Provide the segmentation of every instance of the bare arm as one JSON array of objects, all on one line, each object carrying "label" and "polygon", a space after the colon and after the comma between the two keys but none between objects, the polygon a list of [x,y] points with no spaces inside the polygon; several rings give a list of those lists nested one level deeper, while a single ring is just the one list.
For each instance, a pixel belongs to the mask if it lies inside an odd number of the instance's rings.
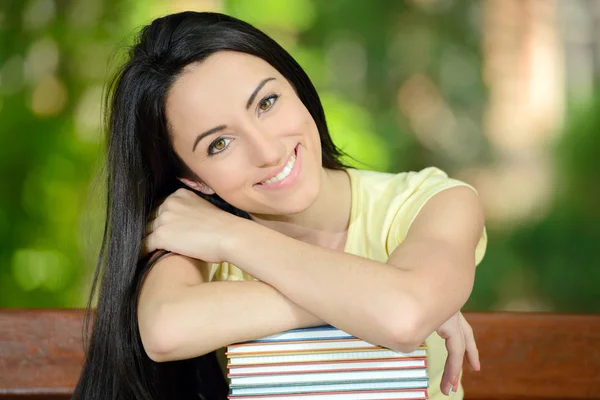
[{"label": "bare arm", "polygon": [[158,261],[147,275],[142,288],[138,305],[138,322],[142,342],[149,357],[157,362],[193,358],[232,343],[259,338],[289,329],[324,324],[319,319],[297,306],[272,287],[262,282],[253,281],[229,282],[213,282],[207,283],[209,267],[206,263],[178,255],[170,255]]},{"label": "bare arm", "polygon": [[[403,243],[393,252],[387,264],[322,248],[293,239],[248,220],[237,219],[225,239],[222,257],[264,282],[236,282],[206,283],[208,270],[198,267],[189,258],[171,257],[156,265],[143,289],[152,295],[140,299],[140,331],[147,350],[163,360],[197,356],[233,342],[251,339],[292,328],[319,324],[321,320],[373,343],[401,351],[410,351],[461,308],[469,296],[473,284],[475,246],[482,233],[483,219],[479,199],[471,189],[462,187],[444,190],[428,201],[419,213]],[[163,238],[169,238],[167,229]]]},{"label": "bare arm", "polygon": [[427,202],[416,218],[405,240],[392,254],[387,264],[323,248],[298,241],[248,221],[243,221],[225,250],[224,257],[251,275],[273,286],[292,301],[324,321],[373,343],[401,351],[409,351],[417,346],[463,306],[470,295],[474,280],[475,260],[475,248],[483,230],[483,215],[478,198],[474,191],[466,187],[456,187],[442,191]]}]

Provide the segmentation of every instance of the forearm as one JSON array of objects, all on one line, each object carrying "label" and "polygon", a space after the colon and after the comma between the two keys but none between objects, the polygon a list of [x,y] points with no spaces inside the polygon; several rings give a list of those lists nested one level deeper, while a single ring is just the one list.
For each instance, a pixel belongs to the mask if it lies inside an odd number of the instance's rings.
[{"label": "forearm", "polygon": [[322,321],[292,302],[268,284],[256,281],[214,282],[185,287],[172,299],[161,307],[161,316],[156,320],[163,327],[157,330],[163,338],[164,346],[158,350],[154,356],[159,361],[168,361],[193,358],[233,343],[256,339],[287,330],[296,328],[321,325]]},{"label": "forearm", "polygon": [[407,275],[394,266],[360,257],[315,246],[293,239],[249,221],[241,226],[239,232],[224,251],[228,260],[258,279],[268,283],[301,307],[326,322],[375,344],[401,350],[418,345],[409,337],[416,319],[417,301],[413,291],[415,287]]}]

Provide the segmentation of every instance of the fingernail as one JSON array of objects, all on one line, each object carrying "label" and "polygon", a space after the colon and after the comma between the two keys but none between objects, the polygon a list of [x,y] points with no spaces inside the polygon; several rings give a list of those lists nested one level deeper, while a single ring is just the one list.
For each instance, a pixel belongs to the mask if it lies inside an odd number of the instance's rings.
[{"label": "fingernail", "polygon": [[451,396],[452,392],[452,388],[451,384],[447,385],[446,384],[446,389],[445,391],[442,387],[441,389],[443,395],[444,394],[449,397]]},{"label": "fingernail", "polygon": [[476,367],[476,371],[480,371],[481,367],[480,362],[478,362]]},{"label": "fingernail", "polygon": [[455,392],[457,390],[459,378],[458,375],[454,380],[452,385],[454,389],[455,388],[456,388]]}]

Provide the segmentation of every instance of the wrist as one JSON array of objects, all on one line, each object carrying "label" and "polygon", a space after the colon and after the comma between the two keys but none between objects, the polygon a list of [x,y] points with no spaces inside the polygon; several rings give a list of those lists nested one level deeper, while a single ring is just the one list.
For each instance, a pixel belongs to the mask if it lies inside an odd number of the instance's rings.
[{"label": "wrist", "polygon": [[249,237],[253,237],[253,231],[257,229],[260,225],[253,221],[248,219],[233,216],[229,226],[228,233],[221,242],[219,252],[221,260],[235,264],[236,264],[236,259],[245,242]]}]

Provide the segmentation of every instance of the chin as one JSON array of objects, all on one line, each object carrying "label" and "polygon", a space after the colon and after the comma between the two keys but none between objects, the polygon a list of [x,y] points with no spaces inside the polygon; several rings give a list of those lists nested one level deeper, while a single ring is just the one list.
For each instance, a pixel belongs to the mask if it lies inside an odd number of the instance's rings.
[{"label": "chin", "polygon": [[307,203],[309,202],[295,202],[291,204],[289,203],[274,210],[273,214],[282,215],[282,216],[289,215],[296,215],[301,213],[307,210],[314,202]]},{"label": "chin", "polygon": [[316,201],[319,195],[320,187],[317,183],[310,188],[305,189],[300,196],[294,196],[287,201],[283,208],[287,209],[289,214],[297,214],[305,211],[311,207]]},{"label": "chin", "polygon": [[315,203],[316,197],[304,197],[302,198],[296,198],[289,201],[284,204],[276,204],[271,207],[265,214],[279,215],[282,216],[290,215],[290,216],[299,214],[307,210]]},{"label": "chin", "polygon": [[251,214],[286,216],[290,216],[299,214],[310,208],[315,202],[319,193],[319,188],[315,187],[314,189],[308,190],[304,190],[301,195],[294,195],[284,199],[280,199],[276,202],[269,204],[264,204],[257,206],[255,211],[250,211]]}]

